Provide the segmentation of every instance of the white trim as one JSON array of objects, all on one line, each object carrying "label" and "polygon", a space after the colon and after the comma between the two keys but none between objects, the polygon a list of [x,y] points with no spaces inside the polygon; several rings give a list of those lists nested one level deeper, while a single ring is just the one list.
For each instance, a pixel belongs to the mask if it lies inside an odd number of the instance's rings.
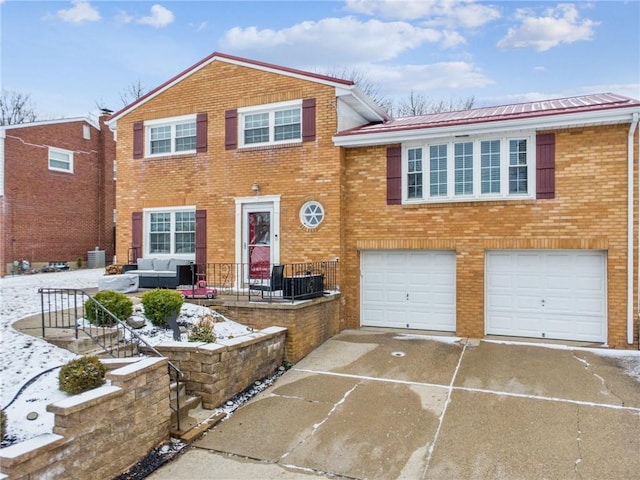
[{"label": "white trim", "polygon": [[[47,158],[48,170],[53,171],[67,173],[74,173],[74,152],[72,151],[56,147],[48,146]],[[69,168],[51,167],[51,153],[57,153],[68,156]]]},{"label": "white trim", "polygon": [[393,131],[363,132],[358,134],[343,136],[333,136],[334,146],[350,147],[382,145],[407,142],[458,135],[484,135],[499,133],[507,133],[519,130],[543,130],[574,127],[590,125],[603,125],[625,123],[629,123],[633,113],[638,113],[639,107],[631,107],[619,109],[589,112],[572,113],[494,121],[489,116],[483,121],[470,124],[459,124],[440,127],[434,126],[424,126]]},{"label": "white trim", "polygon": [[[264,195],[266,196],[235,197],[235,264],[241,264],[243,260],[243,224],[244,220],[243,216],[244,206],[248,205],[257,206],[261,204],[268,205],[273,208],[273,216],[271,225],[273,233],[272,256],[274,264],[280,263],[280,229],[281,195]],[[242,279],[236,278],[236,288],[241,288],[241,283]]]},{"label": "white trim", "polygon": [[[299,219],[302,225],[306,228],[311,229],[317,229],[324,220],[325,216],[324,208],[321,203],[315,200],[310,200],[303,204],[299,211]],[[307,208],[312,206],[317,206],[321,215],[317,223],[314,225],[309,224],[308,220],[306,217],[307,213],[306,212]],[[316,214],[317,217],[317,211]]]},{"label": "white trim", "polygon": [[[144,120],[144,158],[153,158],[197,153],[195,148],[189,150],[175,151],[176,130],[176,126],[189,123],[193,123],[196,124],[196,140],[197,138],[197,115],[195,114],[186,115],[148,120]],[[164,127],[165,126],[171,127],[170,146],[171,152],[151,153],[151,128]]]},{"label": "white trim", "polygon": [[[533,199],[536,195],[536,149],[535,132],[529,131],[519,134],[487,136],[451,137],[439,139],[431,139],[427,142],[413,142],[402,145],[401,177],[402,195],[402,204],[458,203],[462,202],[495,201]],[[500,140],[500,194],[481,194],[481,142]],[[509,159],[510,153],[509,144],[510,140],[527,140],[527,152],[528,192],[524,194],[509,194]],[[473,193],[469,195],[455,195],[455,155],[454,148],[456,143],[473,142]],[[429,146],[447,145],[447,196],[430,196],[430,167]],[[422,198],[408,198],[408,150],[422,148]]]},{"label": "white trim", "polygon": [[633,344],[633,333],[634,327],[633,322],[634,318],[633,305],[634,283],[634,231],[633,227],[634,221],[634,137],[638,121],[638,114],[634,113],[628,134],[628,143],[627,147],[628,151],[628,223],[627,228],[628,232],[627,267],[627,344]]},{"label": "white trim", "polygon": [[[303,115],[302,100],[296,100],[238,108],[238,116],[237,120],[238,124],[238,135],[237,142],[239,149],[246,148],[251,148],[263,146],[297,143],[302,143],[303,125]],[[300,136],[297,138],[275,141],[275,112],[286,110],[293,110],[298,108],[300,117]],[[268,126],[269,136],[269,141],[245,144],[245,118],[249,115],[263,114],[265,113],[269,114],[269,122]]]},{"label": "white trim", "polygon": [[175,218],[173,214],[177,212],[194,212],[195,216],[196,206],[194,205],[187,205],[185,206],[155,207],[143,208],[142,213],[143,211],[143,257],[186,259],[191,260],[195,260],[195,251],[192,253],[170,253],[166,254],[154,253],[149,252],[150,243],[149,240],[149,231],[150,213],[172,213],[172,228],[170,232],[171,236],[172,251],[175,248],[173,234],[176,232],[173,230]]},{"label": "white trim", "polygon": [[84,122],[92,126],[98,130],[100,130],[100,125],[88,117],[73,117],[63,119],[38,121],[26,123],[7,125],[0,127],[3,130],[16,129],[49,125],[64,123]]}]

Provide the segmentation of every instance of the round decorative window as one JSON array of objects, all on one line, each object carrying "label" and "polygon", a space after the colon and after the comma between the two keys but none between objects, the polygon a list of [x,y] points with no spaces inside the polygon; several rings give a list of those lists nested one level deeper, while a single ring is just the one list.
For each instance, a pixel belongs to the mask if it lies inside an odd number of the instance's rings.
[{"label": "round decorative window", "polygon": [[303,225],[308,228],[315,228],[323,221],[324,217],[324,211],[322,206],[319,202],[315,201],[309,201],[304,204],[300,210],[300,220]]}]

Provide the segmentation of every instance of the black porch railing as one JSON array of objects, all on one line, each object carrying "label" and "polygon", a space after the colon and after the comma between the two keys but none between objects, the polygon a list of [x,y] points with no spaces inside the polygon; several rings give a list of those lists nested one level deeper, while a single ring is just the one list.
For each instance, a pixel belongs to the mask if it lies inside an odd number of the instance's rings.
[{"label": "black porch railing", "polygon": [[[49,288],[40,288],[41,302],[42,336],[46,337],[46,329],[65,329],[74,330],[75,338],[78,339],[80,332],[88,336],[107,354],[115,358],[127,358],[147,356],[165,357],[135,332],[127,323],[123,322],[83,290],[77,289]],[[180,384],[183,374],[174,364],[169,361],[168,366],[170,381],[176,385],[176,391],[180,392]],[[95,309],[96,323],[92,324],[87,321],[85,303],[90,301]],[[176,394],[176,406],[171,408],[176,412],[177,424],[177,429],[180,430],[180,397]]]},{"label": "black porch railing", "polygon": [[[193,265],[192,281],[206,280],[208,286],[216,289],[218,295],[222,294],[228,296],[256,298],[280,299],[293,301],[322,296],[323,294],[338,291],[338,261],[321,261],[319,262],[310,262],[292,263],[280,265],[263,265],[259,269],[245,263],[208,263],[205,269],[204,265]],[[275,278],[274,271],[281,275]]]}]

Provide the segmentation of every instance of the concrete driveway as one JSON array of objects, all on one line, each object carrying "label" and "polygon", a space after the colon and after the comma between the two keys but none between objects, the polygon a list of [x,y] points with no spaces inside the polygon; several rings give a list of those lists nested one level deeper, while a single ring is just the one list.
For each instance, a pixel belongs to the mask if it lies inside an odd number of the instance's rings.
[{"label": "concrete driveway", "polygon": [[[328,340],[266,390],[195,442],[184,454],[151,475],[149,479],[293,479],[298,478],[401,479],[625,479],[640,478],[640,383],[624,372],[624,359],[597,355],[591,350],[479,341],[470,342],[448,337],[431,337],[386,331],[348,330]],[[637,361],[639,352],[628,352]]]}]

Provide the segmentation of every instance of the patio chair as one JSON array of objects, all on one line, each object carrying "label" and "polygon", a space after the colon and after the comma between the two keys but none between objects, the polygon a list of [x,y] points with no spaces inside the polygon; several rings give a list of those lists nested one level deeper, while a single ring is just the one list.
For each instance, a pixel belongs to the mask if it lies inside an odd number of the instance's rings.
[{"label": "patio chair", "polygon": [[256,283],[250,285],[250,290],[254,290],[261,291],[262,298],[264,298],[264,293],[269,291],[269,297],[272,297],[272,292],[279,291],[283,289],[284,277],[284,265],[274,265],[271,272],[270,279],[268,284],[254,284]]}]

